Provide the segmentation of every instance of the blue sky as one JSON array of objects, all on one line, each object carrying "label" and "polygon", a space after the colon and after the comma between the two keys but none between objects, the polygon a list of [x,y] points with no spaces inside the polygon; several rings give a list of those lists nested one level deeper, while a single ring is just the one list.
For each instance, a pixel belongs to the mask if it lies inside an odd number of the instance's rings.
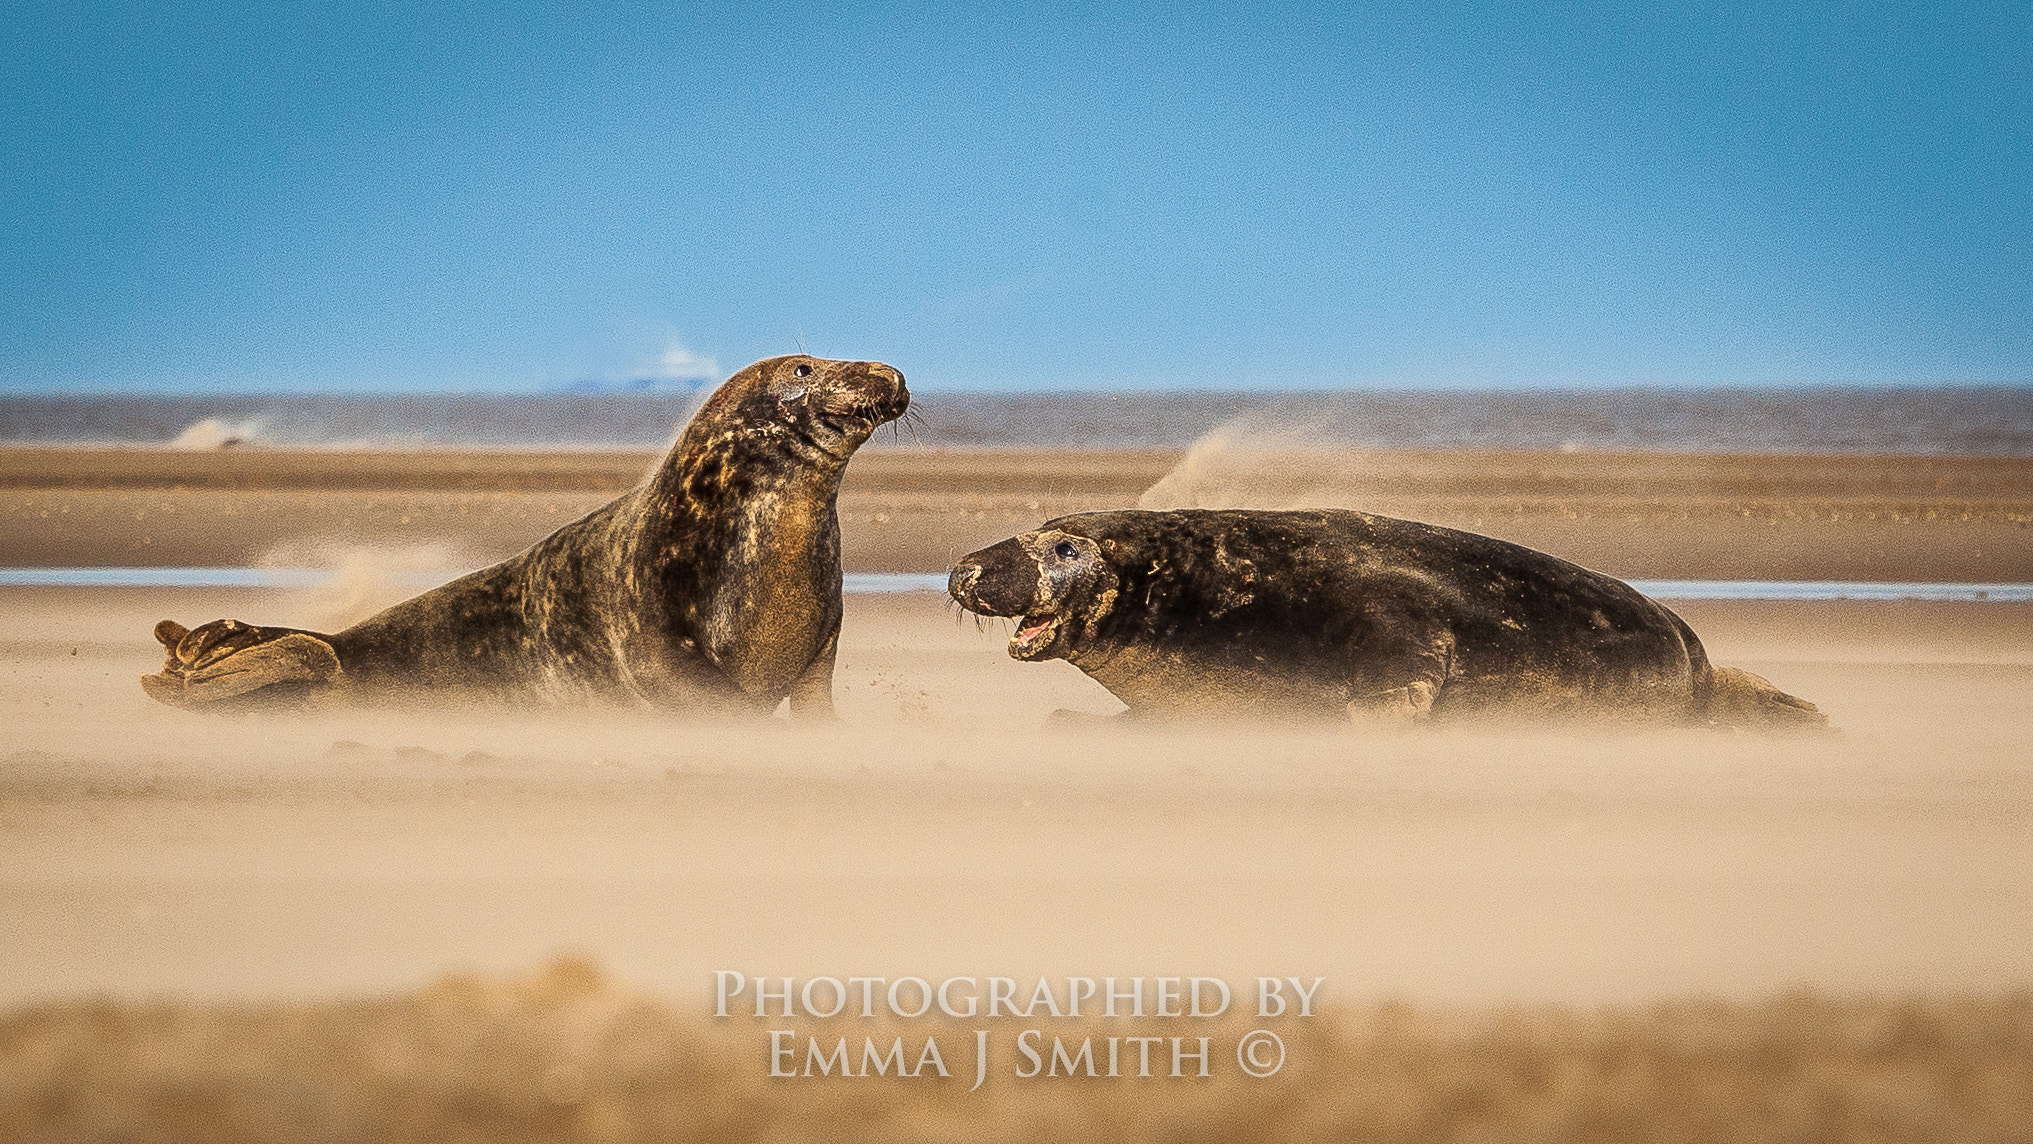
[{"label": "blue sky", "polygon": [[757,357],[792,351],[890,360],[922,388],[1555,386],[1877,382],[2033,384],[2033,3],[1925,4],[1052,6],[194,3],[8,4],[0,61],[0,390],[522,390],[582,381],[729,371]]}]

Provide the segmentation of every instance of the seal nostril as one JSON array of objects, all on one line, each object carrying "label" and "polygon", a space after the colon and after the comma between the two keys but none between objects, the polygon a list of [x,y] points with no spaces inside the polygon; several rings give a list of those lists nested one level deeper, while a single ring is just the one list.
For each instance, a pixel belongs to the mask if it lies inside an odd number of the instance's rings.
[{"label": "seal nostril", "polygon": [[957,600],[965,600],[980,577],[981,569],[975,565],[960,565],[955,567],[949,576],[949,594]]}]

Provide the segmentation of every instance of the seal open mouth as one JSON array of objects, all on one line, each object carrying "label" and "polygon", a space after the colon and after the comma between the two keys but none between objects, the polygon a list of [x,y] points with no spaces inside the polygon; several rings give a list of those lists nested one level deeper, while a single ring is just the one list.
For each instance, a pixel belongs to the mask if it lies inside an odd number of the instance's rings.
[{"label": "seal open mouth", "polygon": [[1010,653],[1013,658],[1026,660],[1040,657],[1056,643],[1063,627],[1064,617],[1054,613],[1024,614],[1010,646]]}]

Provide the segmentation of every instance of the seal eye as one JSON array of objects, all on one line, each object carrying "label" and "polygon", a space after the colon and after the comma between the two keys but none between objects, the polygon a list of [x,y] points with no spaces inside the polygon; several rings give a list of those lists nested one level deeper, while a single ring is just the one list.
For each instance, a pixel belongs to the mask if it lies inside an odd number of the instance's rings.
[{"label": "seal eye", "polygon": [[812,370],[811,364],[806,363],[800,363],[794,367],[793,372],[794,376],[800,378],[808,377]]},{"label": "seal eye", "polygon": [[1054,547],[1053,552],[1058,558],[1069,560],[1074,558],[1077,554],[1077,549],[1070,542],[1062,541]]}]

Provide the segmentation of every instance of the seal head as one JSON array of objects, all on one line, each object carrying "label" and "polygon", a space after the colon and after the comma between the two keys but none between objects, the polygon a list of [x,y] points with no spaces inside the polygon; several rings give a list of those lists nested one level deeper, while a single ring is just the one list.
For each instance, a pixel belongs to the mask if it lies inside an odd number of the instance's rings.
[{"label": "seal head", "polygon": [[1099,542],[1086,536],[1049,527],[1014,537],[963,558],[949,574],[949,594],[968,611],[1019,620],[1008,649],[1010,657],[1023,661],[1073,657],[1083,638],[1090,640],[1118,597],[1118,576]]},{"label": "seal head", "polygon": [[881,362],[830,361],[801,354],[758,361],[734,375],[707,400],[688,427],[706,430],[691,448],[709,448],[715,437],[737,436],[779,442],[794,454],[826,468],[825,457],[844,463],[880,426],[902,416],[911,401],[902,373]]}]

